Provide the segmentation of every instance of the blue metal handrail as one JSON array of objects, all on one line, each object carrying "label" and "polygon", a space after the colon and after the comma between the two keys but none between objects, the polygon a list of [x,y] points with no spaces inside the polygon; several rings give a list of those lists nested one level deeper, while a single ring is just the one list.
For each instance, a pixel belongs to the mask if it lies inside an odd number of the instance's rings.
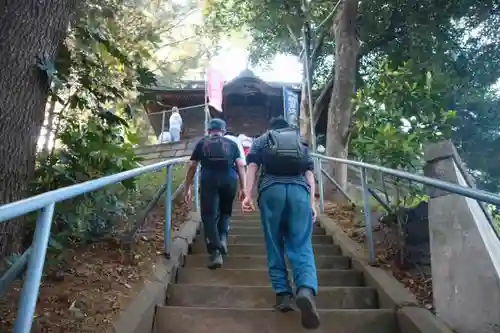
[{"label": "blue metal handrail", "polygon": [[[0,223],[33,212],[41,210],[36,222],[36,226],[32,245],[19,259],[16,267],[13,271],[19,275],[27,264],[25,279],[21,293],[19,306],[13,332],[18,333],[29,333],[31,329],[37,301],[50,234],[51,226],[56,203],[73,198],[77,196],[97,190],[109,185],[118,183],[147,173],[166,169],[165,191],[164,253],[168,258],[170,249],[171,233],[173,166],[189,162],[189,157],[182,157],[169,160],[123,172],[48,192],[15,202],[0,206]],[[199,172],[197,171],[195,176],[194,187],[195,185],[194,198],[195,203],[194,210],[199,210],[198,188],[199,184]],[[9,274],[9,270],[0,281],[3,288],[11,279],[4,279],[5,275]],[[181,190],[177,189],[176,194]]]},{"label": "blue metal handrail", "polygon": [[[407,172],[388,168],[363,162],[325,156],[320,154],[312,153],[312,157],[316,159],[350,165],[360,168],[360,176],[362,191],[364,216],[368,246],[370,264],[375,264],[375,253],[371,217],[369,203],[370,196],[367,178],[366,169],[376,171],[396,177],[416,182],[425,185],[437,188],[448,192],[457,194],[480,201],[500,206],[500,196],[486,191],[475,189],[428,177],[414,174]],[[320,209],[323,214],[324,200],[324,193],[320,191]],[[318,182],[322,185],[322,181],[323,177],[318,176]],[[321,175],[322,170],[316,170],[317,175]],[[321,165],[321,163],[316,163],[316,165]],[[339,188],[338,184],[334,184]],[[346,195],[345,191],[341,191]]]}]

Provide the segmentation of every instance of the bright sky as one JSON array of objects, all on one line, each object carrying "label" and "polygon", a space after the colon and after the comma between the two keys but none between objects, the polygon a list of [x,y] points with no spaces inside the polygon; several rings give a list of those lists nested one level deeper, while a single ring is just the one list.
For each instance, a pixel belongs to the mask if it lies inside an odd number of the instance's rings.
[{"label": "bright sky", "polygon": [[[265,81],[293,83],[300,83],[301,79],[302,66],[297,57],[286,55],[277,55],[268,67],[269,68],[250,68],[255,74]],[[219,55],[214,57],[211,62],[212,66],[223,74],[226,81],[229,81],[235,77],[247,67],[248,52],[243,48],[230,48],[221,51]]]}]

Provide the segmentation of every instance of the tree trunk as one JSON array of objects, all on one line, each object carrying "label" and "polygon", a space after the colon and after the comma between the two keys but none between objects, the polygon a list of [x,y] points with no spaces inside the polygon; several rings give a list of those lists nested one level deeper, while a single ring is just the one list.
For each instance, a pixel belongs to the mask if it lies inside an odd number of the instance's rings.
[{"label": "tree trunk", "polygon": [[305,82],[305,78],[302,83],[301,89],[300,102],[300,109],[299,128],[301,137],[309,143],[309,147],[311,147],[312,141],[310,128],[309,113],[309,109],[307,95],[306,80]]},{"label": "tree trunk", "polygon": [[[336,45],[335,56],[335,74],[332,95],[329,105],[328,112],[327,134],[326,141],[327,143],[326,152],[328,156],[343,158],[347,158],[348,152],[349,130],[352,113],[352,101],[356,80],[356,61],[359,50],[359,43],[356,31],[356,23],[358,7],[358,0],[343,0],[340,10],[337,13],[334,22],[333,27]],[[329,163],[326,169],[344,190],[347,186],[347,166],[339,163]],[[329,182],[325,182],[325,193],[330,196],[335,200],[341,201],[345,201],[345,197],[333,186]]]},{"label": "tree trunk", "polygon": [[[75,0],[18,0],[5,2],[0,7],[0,171],[0,205],[24,198],[33,175],[37,142],[44,119],[45,108],[50,83],[46,73],[37,66],[38,58],[44,58],[46,62],[54,61],[58,47],[66,35],[70,17],[75,5]],[[22,250],[22,224],[14,222],[10,223],[0,223],[0,263],[4,257]]]}]

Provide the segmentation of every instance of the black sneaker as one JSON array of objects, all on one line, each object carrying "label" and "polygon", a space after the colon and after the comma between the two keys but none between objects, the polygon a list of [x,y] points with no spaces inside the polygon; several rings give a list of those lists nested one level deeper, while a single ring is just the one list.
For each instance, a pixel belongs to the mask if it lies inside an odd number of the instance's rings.
[{"label": "black sneaker", "polygon": [[210,260],[208,266],[209,269],[212,269],[221,268],[223,263],[223,259],[221,254],[220,251],[216,250],[212,252],[210,256]]},{"label": "black sneaker", "polygon": [[298,290],[296,297],[296,304],[301,313],[301,322],[302,326],[306,329],[316,329],[320,326],[320,322],[319,315],[316,309],[313,292],[308,288],[302,288]]},{"label": "black sneaker", "polygon": [[282,313],[293,311],[293,297],[291,294],[287,293],[276,294],[276,303],[274,307],[277,311],[284,312]]}]

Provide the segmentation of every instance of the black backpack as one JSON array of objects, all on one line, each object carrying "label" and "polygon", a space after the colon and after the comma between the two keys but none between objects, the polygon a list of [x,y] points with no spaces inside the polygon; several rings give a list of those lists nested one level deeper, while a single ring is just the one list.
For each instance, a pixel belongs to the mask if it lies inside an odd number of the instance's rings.
[{"label": "black backpack", "polygon": [[308,165],[308,154],[307,149],[303,143],[299,134],[296,129],[289,128],[267,131],[267,143],[263,150],[263,171],[268,174],[279,176],[294,176],[303,174],[307,171]]},{"label": "black backpack", "polygon": [[231,147],[232,141],[219,135],[213,135],[205,138],[203,144],[202,148],[203,156],[203,165],[209,169],[221,171],[227,170],[235,163],[232,160],[231,151]]}]

